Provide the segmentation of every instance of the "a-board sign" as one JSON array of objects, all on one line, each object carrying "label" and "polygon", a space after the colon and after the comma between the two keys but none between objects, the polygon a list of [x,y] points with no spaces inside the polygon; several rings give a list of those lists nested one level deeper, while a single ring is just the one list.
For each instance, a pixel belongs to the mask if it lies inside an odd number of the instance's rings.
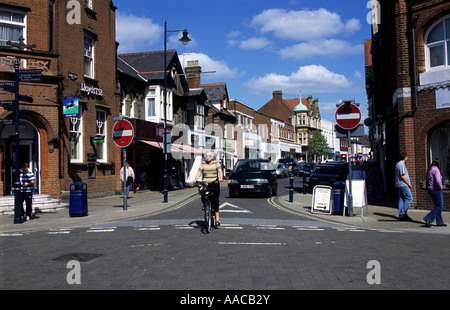
[{"label": "a-board sign", "polygon": [[[363,215],[364,207],[368,207],[367,192],[366,184],[365,180],[361,179],[354,179],[356,180],[352,180],[352,194],[353,208],[362,208],[361,213],[361,217],[363,217]],[[349,180],[346,180],[345,192],[344,203],[344,208],[347,208],[348,206],[349,184]]]},{"label": "a-board sign", "polygon": [[329,186],[325,186],[319,185],[314,187],[313,191],[311,212],[314,213],[314,212],[329,213],[331,214],[331,202],[332,188]]}]

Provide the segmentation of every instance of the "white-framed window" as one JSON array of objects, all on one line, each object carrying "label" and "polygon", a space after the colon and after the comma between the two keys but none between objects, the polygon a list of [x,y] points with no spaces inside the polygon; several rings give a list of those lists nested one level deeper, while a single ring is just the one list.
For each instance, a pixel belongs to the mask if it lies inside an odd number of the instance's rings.
[{"label": "white-framed window", "polygon": [[84,39],[84,74],[87,78],[88,77],[94,78],[94,39],[91,37],[85,34]]},{"label": "white-framed window", "polygon": [[93,7],[93,0],[85,0],[85,7],[91,9],[92,11]]},{"label": "white-framed window", "polygon": [[194,121],[194,124],[197,128],[202,129],[204,128],[205,122],[205,117],[204,113],[205,113],[204,105],[200,104],[196,104],[196,113]]},{"label": "white-framed window", "polygon": [[83,163],[83,131],[82,110],[79,106],[79,116],[77,117],[70,118],[70,163]]},{"label": "white-framed window", "polygon": [[433,24],[427,32],[425,36],[426,54],[427,67],[427,71],[430,71],[438,69],[446,69],[450,68],[450,16],[446,16],[446,17]]},{"label": "white-framed window", "polygon": [[8,41],[19,42],[18,38],[23,37],[26,41],[26,13],[16,10],[11,10],[4,8],[0,8],[0,46],[6,46]]},{"label": "white-framed window", "polygon": [[107,128],[107,116],[106,112],[101,110],[97,110],[96,113],[96,131],[97,137],[103,137],[103,142],[96,143],[97,155],[97,161],[103,163],[107,162],[107,136],[106,132]]},{"label": "white-framed window", "polygon": [[147,98],[147,117],[152,117],[156,116],[156,102],[155,98]]}]

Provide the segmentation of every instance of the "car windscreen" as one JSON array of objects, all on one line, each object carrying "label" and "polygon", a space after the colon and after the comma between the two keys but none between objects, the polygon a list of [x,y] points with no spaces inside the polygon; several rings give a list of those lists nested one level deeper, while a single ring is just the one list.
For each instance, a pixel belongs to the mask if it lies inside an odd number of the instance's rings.
[{"label": "car windscreen", "polygon": [[314,173],[319,174],[336,174],[337,172],[337,168],[333,166],[323,166],[319,165],[315,167]]},{"label": "car windscreen", "polygon": [[238,161],[235,166],[233,170],[233,171],[252,170],[274,170],[277,168],[276,167],[273,163],[269,162],[261,161]]}]

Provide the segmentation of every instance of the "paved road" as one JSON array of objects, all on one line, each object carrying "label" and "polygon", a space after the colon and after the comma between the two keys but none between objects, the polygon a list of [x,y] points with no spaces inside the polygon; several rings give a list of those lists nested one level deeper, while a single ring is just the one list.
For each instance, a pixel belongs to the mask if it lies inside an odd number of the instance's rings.
[{"label": "paved road", "polygon": [[252,197],[229,199],[223,190],[221,200],[221,228],[206,234],[203,228],[202,214],[199,204],[199,198],[192,197],[179,204],[151,215],[127,220],[120,219],[95,225],[49,228],[33,232],[21,231],[1,235],[0,289],[50,289],[71,290],[88,289],[213,290],[286,290],[309,289],[450,289],[450,274],[448,265],[450,241],[447,234],[432,234],[352,225],[314,218],[292,212],[286,212],[275,199]]}]

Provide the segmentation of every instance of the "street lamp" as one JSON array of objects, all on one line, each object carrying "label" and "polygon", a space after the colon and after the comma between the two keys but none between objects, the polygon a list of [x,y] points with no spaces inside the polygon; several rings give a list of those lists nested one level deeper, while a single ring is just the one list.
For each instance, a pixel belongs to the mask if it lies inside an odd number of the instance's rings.
[{"label": "street lamp", "polygon": [[168,35],[174,33],[183,32],[183,37],[178,41],[181,41],[183,45],[187,45],[191,40],[188,36],[188,32],[186,29],[182,30],[167,30],[167,21],[165,21],[164,30],[164,134],[163,141],[164,163],[164,180],[163,202],[166,203],[168,202],[168,166],[167,168],[168,160],[168,151],[167,144],[171,143],[168,138],[167,131],[167,39]]}]

